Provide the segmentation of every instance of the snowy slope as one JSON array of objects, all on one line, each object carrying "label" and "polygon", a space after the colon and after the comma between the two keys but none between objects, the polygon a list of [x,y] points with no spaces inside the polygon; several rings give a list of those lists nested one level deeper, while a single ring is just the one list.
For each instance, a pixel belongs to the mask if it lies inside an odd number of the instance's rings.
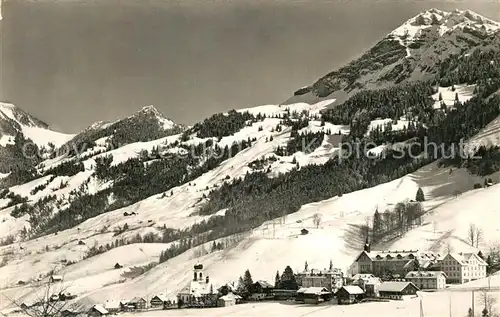
[{"label": "snowy slope", "polygon": [[[0,120],[9,126],[0,130],[1,136],[1,140],[6,143],[5,139],[13,139],[15,131],[23,133],[25,137],[31,139],[37,146],[47,146],[49,142],[53,144],[57,147],[69,141],[74,135],[61,133],[53,131],[48,128],[48,125],[42,122],[26,113],[12,104],[0,103]],[[0,145],[5,145],[0,141]]]}]

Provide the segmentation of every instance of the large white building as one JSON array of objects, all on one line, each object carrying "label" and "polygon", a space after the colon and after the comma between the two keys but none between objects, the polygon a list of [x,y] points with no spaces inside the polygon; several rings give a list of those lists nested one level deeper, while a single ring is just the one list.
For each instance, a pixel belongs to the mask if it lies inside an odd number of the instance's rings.
[{"label": "large white building", "polygon": [[446,286],[446,279],[447,277],[445,273],[441,271],[413,271],[408,273],[405,277],[406,280],[415,284],[418,288],[422,290],[427,289],[444,289]]},{"label": "large white building", "polygon": [[487,263],[474,253],[449,253],[441,260],[441,269],[447,276],[447,283],[458,283],[460,284],[486,277],[486,273]]}]

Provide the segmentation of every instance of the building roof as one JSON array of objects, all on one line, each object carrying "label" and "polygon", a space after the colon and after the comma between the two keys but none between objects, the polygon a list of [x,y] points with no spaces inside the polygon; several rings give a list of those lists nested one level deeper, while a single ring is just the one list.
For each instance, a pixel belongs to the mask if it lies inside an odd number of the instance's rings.
[{"label": "building roof", "polygon": [[128,302],[128,304],[139,303],[137,302],[143,301],[145,302],[146,300],[144,298],[138,297],[134,297],[133,299]]},{"label": "building roof", "polygon": [[103,307],[103,306],[99,304],[92,306],[92,309],[97,311],[101,314],[104,315],[109,314],[108,310]]},{"label": "building roof", "polygon": [[266,281],[262,280],[260,280],[256,282],[255,281],[254,285],[257,284],[258,284],[263,288],[274,288],[274,285],[271,284]]},{"label": "building roof", "polygon": [[368,252],[364,251],[356,258],[356,262],[363,253],[373,261],[398,261],[418,259],[420,263],[420,261],[435,261],[442,257],[438,254],[431,251],[407,250],[397,250],[393,251],[390,250],[386,251],[374,251]]},{"label": "building roof", "polygon": [[111,309],[119,309],[120,307],[120,301],[116,300],[112,300],[110,301],[106,301],[104,304],[104,308],[108,310]]},{"label": "building roof", "polygon": [[360,295],[366,293],[358,286],[351,285],[349,286],[343,286],[342,288],[346,291],[351,295]]},{"label": "building roof", "polygon": [[51,275],[51,278],[54,280],[61,280],[64,278],[62,276],[58,275]]},{"label": "building roof", "polygon": [[408,272],[405,277],[406,279],[413,278],[425,278],[432,279],[437,278],[442,275],[445,277],[447,277],[445,273],[441,271],[410,271],[412,272]]},{"label": "building roof", "polygon": [[379,288],[379,292],[400,292],[406,288],[410,284],[414,286],[418,289],[412,282],[385,282],[381,284]]},{"label": "building roof", "polygon": [[352,276],[353,281],[354,280],[363,279],[368,279],[376,277],[372,274],[356,274]]},{"label": "building roof", "polygon": [[465,253],[459,252],[461,253],[450,253],[446,256],[450,256],[453,258],[462,265],[468,265],[470,260],[474,259],[478,261],[479,265],[487,265],[487,263],[476,254],[474,253]]},{"label": "building roof", "polygon": [[336,274],[340,275],[342,274],[342,270],[338,268],[326,269],[320,270],[322,269],[316,269],[312,268],[314,269],[304,270],[297,274],[303,277],[306,276],[314,276],[329,275]]},{"label": "building roof", "polygon": [[326,294],[330,294],[330,292],[324,287],[311,287],[305,288],[303,287],[297,291],[297,293],[312,294],[319,295]]},{"label": "building roof", "polygon": [[168,301],[168,300],[167,296],[166,296],[162,294],[158,294],[160,295],[155,295],[152,299],[152,300],[156,298],[158,298],[160,301],[164,302]]}]

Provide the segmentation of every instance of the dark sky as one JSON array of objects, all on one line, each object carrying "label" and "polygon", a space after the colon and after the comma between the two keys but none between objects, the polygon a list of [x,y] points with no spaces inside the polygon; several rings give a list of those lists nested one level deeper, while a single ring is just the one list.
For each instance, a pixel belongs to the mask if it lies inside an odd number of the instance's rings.
[{"label": "dark sky", "polygon": [[230,109],[284,101],[296,90],[359,55],[387,33],[421,11],[434,7],[447,10],[455,8],[469,9],[500,21],[500,0],[441,1],[415,0],[332,0],[261,0],[120,0],[4,0],[3,11],[4,20],[0,24],[2,54],[0,99],[14,103],[53,126],[68,132],[76,132],[98,120],[109,120],[129,115],[143,106],[152,104],[176,122],[190,124],[214,113]]}]

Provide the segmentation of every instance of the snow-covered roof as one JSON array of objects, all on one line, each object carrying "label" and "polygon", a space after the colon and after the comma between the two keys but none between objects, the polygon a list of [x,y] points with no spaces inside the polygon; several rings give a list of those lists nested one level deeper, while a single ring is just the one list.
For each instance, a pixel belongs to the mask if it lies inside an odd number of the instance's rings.
[{"label": "snow-covered roof", "polygon": [[99,304],[95,305],[91,308],[97,311],[103,315],[109,314],[108,310],[101,305]]},{"label": "snow-covered roof", "polygon": [[207,283],[204,281],[191,281],[188,286],[183,289],[180,293],[181,294],[190,294],[196,297],[199,297],[205,294],[210,294],[211,290],[211,289],[216,290],[215,285],[211,282]]},{"label": "snow-covered roof", "polygon": [[324,294],[328,294],[330,293],[327,288],[321,287],[311,287],[305,288],[303,287],[297,291],[297,293],[312,294],[319,295]]},{"label": "snow-covered roof", "polygon": [[262,288],[273,288],[274,286],[266,281],[262,280],[258,280],[260,281],[255,282],[255,284],[259,284]]},{"label": "snow-covered roof", "polygon": [[442,275],[446,278],[446,274],[444,272],[440,271],[411,271],[410,273],[409,271],[405,277],[405,278],[409,279],[410,278],[423,278],[432,279],[437,278]]},{"label": "snow-covered roof", "polygon": [[389,281],[391,282],[385,282],[381,284],[379,288],[379,292],[400,292],[404,289],[410,284],[414,286],[418,289],[412,282],[395,282]]},{"label": "snow-covered roof", "polygon": [[116,300],[109,300],[111,301],[106,301],[104,304],[104,308],[108,310],[111,309],[119,309],[120,307],[120,301]]},{"label": "snow-covered roof", "polygon": [[343,286],[343,289],[347,291],[349,294],[354,295],[359,295],[364,294],[363,288],[362,290],[359,286],[355,286],[351,285],[349,286]]},{"label": "snow-covered roof", "polygon": [[486,265],[488,264],[477,255],[478,254],[472,253],[451,253],[446,256],[450,256],[453,258],[462,265],[468,265],[470,260],[474,259],[478,261],[479,265]]},{"label": "snow-covered roof", "polygon": [[224,301],[232,301],[237,299],[241,299],[241,297],[240,296],[235,294],[231,292],[227,293],[229,294],[223,296],[218,299],[220,299]]},{"label": "snow-covered roof", "polygon": [[164,302],[168,301],[168,297],[162,294],[161,294],[154,296],[152,299],[152,300],[156,298],[157,298],[161,301]]}]

